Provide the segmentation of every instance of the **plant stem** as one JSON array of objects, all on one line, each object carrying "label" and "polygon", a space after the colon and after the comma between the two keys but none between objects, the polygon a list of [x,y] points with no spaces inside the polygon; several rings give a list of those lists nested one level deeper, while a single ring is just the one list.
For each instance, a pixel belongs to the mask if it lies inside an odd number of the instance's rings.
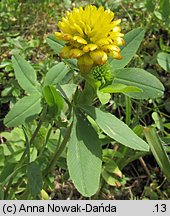
[{"label": "plant stem", "polygon": [[73,123],[71,123],[71,124],[67,130],[66,134],[62,142],[59,147],[59,149],[58,147],[53,157],[50,162],[49,166],[45,169],[44,174],[45,177],[55,166],[57,160],[65,148],[66,145],[70,137],[71,132]]},{"label": "plant stem", "polygon": [[[125,96],[126,108],[126,120],[125,121],[128,126],[130,125],[131,119],[131,101],[129,97],[127,96]],[[125,156],[128,152],[129,148],[125,146],[124,145],[122,153],[124,156],[125,158]]]},{"label": "plant stem", "polygon": [[23,15],[23,10],[24,4],[24,0],[21,0],[20,7],[19,21],[20,29],[21,33],[23,33],[23,20],[24,22]]},{"label": "plant stem", "polygon": [[126,123],[129,127],[131,120],[131,101],[129,97],[127,96],[125,96],[126,106]]},{"label": "plant stem", "polygon": [[40,119],[36,128],[30,140],[30,146],[32,144],[38,133],[42,125],[45,115],[46,115],[47,108],[46,105],[43,109],[42,113],[40,117]]},{"label": "plant stem", "polygon": [[151,180],[152,178],[151,173],[150,172],[144,160],[143,161],[143,157],[140,157],[139,160],[145,171],[149,177]]},{"label": "plant stem", "polygon": [[52,123],[49,128],[46,135],[42,148],[39,154],[39,156],[41,156],[46,146],[52,131],[53,127],[53,123]]},{"label": "plant stem", "polygon": [[25,134],[26,146],[26,150],[25,148],[27,155],[27,166],[30,162],[30,143],[28,139],[27,132],[26,134],[26,129],[23,125],[24,136]]},{"label": "plant stem", "polygon": [[131,21],[133,27],[135,24],[135,22],[134,22],[132,17],[128,11],[123,5],[124,4],[120,4],[120,5],[125,12],[126,12],[128,16],[130,21]]}]

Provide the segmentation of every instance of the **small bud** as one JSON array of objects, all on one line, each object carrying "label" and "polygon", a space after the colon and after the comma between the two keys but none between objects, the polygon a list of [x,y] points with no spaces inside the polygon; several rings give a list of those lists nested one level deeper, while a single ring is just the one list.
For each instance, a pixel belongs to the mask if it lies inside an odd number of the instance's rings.
[{"label": "small bud", "polygon": [[109,64],[104,64],[106,65],[97,66],[93,67],[91,71],[91,73],[94,79],[101,82],[101,84],[107,84],[105,83],[109,82],[113,80],[113,77]]}]

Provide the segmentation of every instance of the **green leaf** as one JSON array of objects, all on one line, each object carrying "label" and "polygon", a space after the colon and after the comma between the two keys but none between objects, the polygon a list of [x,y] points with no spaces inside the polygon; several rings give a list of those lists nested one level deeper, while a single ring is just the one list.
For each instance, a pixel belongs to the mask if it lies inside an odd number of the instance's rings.
[{"label": "green leaf", "polygon": [[170,9],[169,11],[170,5],[170,1],[168,0],[161,0],[160,3],[160,8],[162,16],[167,25],[169,25],[170,13]]},{"label": "green leaf", "polygon": [[2,171],[0,175],[0,183],[4,183],[7,178],[12,174],[16,165],[15,163],[8,163],[8,161],[5,165],[5,166]]},{"label": "green leaf", "polygon": [[121,93],[136,92],[141,92],[143,91],[139,88],[135,86],[128,86],[120,83],[116,83],[113,85],[109,85],[101,89],[100,91],[106,93]]},{"label": "green leaf", "polygon": [[0,185],[0,189],[1,187],[0,194],[0,200],[4,200],[5,199],[4,196],[4,190],[1,188],[3,188],[1,184]]},{"label": "green leaf", "polygon": [[105,93],[99,90],[97,90],[97,95],[102,105],[103,105],[107,103],[108,103],[111,97],[112,96],[108,93]]},{"label": "green leaf", "polygon": [[50,198],[47,192],[46,191],[42,189],[40,192],[41,199],[44,200],[50,200]]},{"label": "green leaf", "polygon": [[[5,162],[5,157],[4,152],[1,144],[0,146],[0,167],[3,167]],[[0,135],[1,135],[1,134],[0,133]]]},{"label": "green leaf", "polygon": [[48,36],[47,40],[46,38],[48,45],[49,43],[49,45],[55,52],[55,53],[59,54],[61,50],[65,43],[63,41],[57,40],[56,40],[54,35],[49,35],[51,36]]},{"label": "green leaf", "polygon": [[17,162],[18,160],[19,162],[23,154],[24,150],[25,149],[21,149],[12,153],[11,157],[8,158],[8,162],[13,163]]},{"label": "green leaf", "polygon": [[115,69],[124,68],[131,60],[137,51],[144,37],[145,31],[141,28],[137,28],[127,33],[124,38],[126,43],[125,46],[123,46],[121,50],[121,54],[123,57],[123,59],[121,60],[112,59],[110,60],[110,64],[114,70]]},{"label": "green leaf", "polygon": [[122,173],[118,166],[115,162],[115,161],[111,159],[112,160],[110,160],[105,163],[103,168],[107,171],[107,172],[112,173],[120,177],[121,179],[122,177]]},{"label": "green leaf", "polygon": [[19,55],[14,55],[12,58],[12,62],[14,69],[16,78],[19,84],[26,92],[31,94],[34,93],[38,93],[39,91],[39,83],[38,83],[36,78],[36,74],[33,67],[22,57]]},{"label": "green leaf", "polygon": [[62,62],[54,66],[50,69],[46,75],[44,83],[44,85],[56,84],[60,83],[65,76],[68,72],[69,70],[68,66],[67,66]]},{"label": "green leaf", "polygon": [[116,180],[116,176],[114,177],[115,176],[105,170],[104,168],[102,171],[102,176],[107,183],[108,184],[112,186],[120,187],[121,185],[120,181],[117,179]]},{"label": "green leaf", "polygon": [[41,98],[39,94],[35,94],[35,95],[26,96],[18,101],[12,108],[6,116],[4,120],[4,124],[8,127],[14,127],[23,124],[27,118],[36,114],[39,114],[41,110]]},{"label": "green leaf", "polygon": [[114,79],[112,85],[119,84],[123,84],[129,86],[135,86],[138,88],[142,89],[142,92],[136,92],[124,93],[130,97],[132,97],[138,99],[157,98],[162,96],[164,92],[164,88],[161,82],[153,75],[146,71],[142,69],[136,68],[126,68],[114,71],[113,71],[115,79],[114,77]]},{"label": "green leaf", "polygon": [[170,183],[170,162],[163,146],[157,134],[155,129],[152,127],[148,128],[146,128],[144,129],[144,133],[148,142],[152,152],[158,164],[163,172],[167,178],[167,179]]},{"label": "green leaf", "polygon": [[154,14],[156,17],[158,19],[162,21],[163,19],[163,18],[162,14],[158,11],[154,10]]},{"label": "green leaf", "polygon": [[85,116],[80,112],[78,112],[74,120],[74,122],[70,139],[68,146],[67,159],[68,168],[70,175],[70,176],[76,187],[79,192],[84,196],[91,196],[96,193],[97,190],[99,186],[100,177],[102,161],[101,159],[102,155],[102,152],[100,140],[98,138],[97,134]]},{"label": "green leaf", "polygon": [[166,123],[162,125],[168,129],[170,129],[170,123]]},{"label": "green leaf", "polygon": [[38,195],[38,192],[39,194],[41,190],[43,185],[42,178],[41,170],[39,165],[35,162],[31,162],[28,166],[27,170],[28,182],[28,188],[32,196],[34,196],[34,197]]},{"label": "green leaf", "polygon": [[170,72],[170,54],[162,52],[160,52],[157,56],[157,60],[159,64],[165,71]]},{"label": "green leaf", "polygon": [[159,130],[164,131],[163,123],[161,118],[157,112],[153,112],[152,115],[152,117],[154,121],[156,126]]},{"label": "green leaf", "polygon": [[111,159],[116,158],[123,158],[124,156],[121,152],[117,151],[114,151],[113,149],[103,149],[102,153],[103,151],[103,159],[101,159],[105,162]]},{"label": "green leaf", "polygon": [[60,86],[64,92],[67,96],[68,99],[69,97],[70,101],[75,92],[77,88],[77,85],[75,84],[65,84]]},{"label": "green leaf", "polygon": [[143,151],[147,151],[150,149],[149,148],[148,144],[139,137],[123,122],[113,115],[112,114],[101,111],[100,109],[88,106],[83,106],[82,109],[95,120],[98,125],[102,130],[105,133],[110,137],[120,143],[130,148],[137,150]]},{"label": "green leaf", "polygon": [[156,5],[155,5],[153,0],[146,0],[145,6],[146,6],[148,12],[154,13],[153,12],[154,10]]},{"label": "green leaf", "polygon": [[60,94],[59,94],[54,86],[48,86],[50,85],[46,86],[43,89],[44,96],[46,101],[49,106],[54,108],[55,110],[55,114],[57,115],[61,114],[60,113],[63,108],[63,100]]}]

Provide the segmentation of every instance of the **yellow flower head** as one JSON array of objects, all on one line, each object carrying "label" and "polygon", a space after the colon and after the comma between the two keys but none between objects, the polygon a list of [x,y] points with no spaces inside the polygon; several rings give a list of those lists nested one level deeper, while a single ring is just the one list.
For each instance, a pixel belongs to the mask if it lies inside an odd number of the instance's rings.
[{"label": "yellow flower head", "polygon": [[96,7],[91,5],[87,5],[84,9],[81,7],[72,9],[72,12],[67,12],[65,17],[57,24],[61,32],[55,32],[56,39],[67,41],[60,53],[61,58],[78,58],[78,66],[82,74],[83,73],[87,73],[94,66],[98,65],[102,65],[106,63],[108,56],[117,59],[121,59],[120,50],[119,46],[121,46],[125,43],[123,39],[124,34],[120,33],[121,29],[119,25],[121,21],[120,19],[116,20],[113,20],[114,16],[114,13],[108,9],[109,10],[105,10],[102,6],[97,9]]}]

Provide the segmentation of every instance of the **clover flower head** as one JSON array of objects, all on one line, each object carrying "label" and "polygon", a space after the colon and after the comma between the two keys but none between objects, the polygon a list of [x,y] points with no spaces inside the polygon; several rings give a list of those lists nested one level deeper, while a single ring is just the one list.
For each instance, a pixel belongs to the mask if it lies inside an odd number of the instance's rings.
[{"label": "clover flower head", "polygon": [[121,38],[125,35],[121,33],[121,29],[119,25],[121,21],[120,19],[116,20],[113,20],[115,14],[110,10],[105,10],[102,6],[97,9],[94,5],[88,5],[84,8],[80,7],[78,8],[74,8],[71,12],[67,12],[65,17],[57,24],[61,32],[55,32],[55,37],[59,40],[63,40],[66,42],[60,53],[60,57],[65,58],[74,58],[78,59],[78,66],[82,74],[85,74],[89,72],[93,66],[102,65],[106,63],[109,56],[116,59],[122,59],[119,46],[121,46],[125,43],[123,38]]}]

